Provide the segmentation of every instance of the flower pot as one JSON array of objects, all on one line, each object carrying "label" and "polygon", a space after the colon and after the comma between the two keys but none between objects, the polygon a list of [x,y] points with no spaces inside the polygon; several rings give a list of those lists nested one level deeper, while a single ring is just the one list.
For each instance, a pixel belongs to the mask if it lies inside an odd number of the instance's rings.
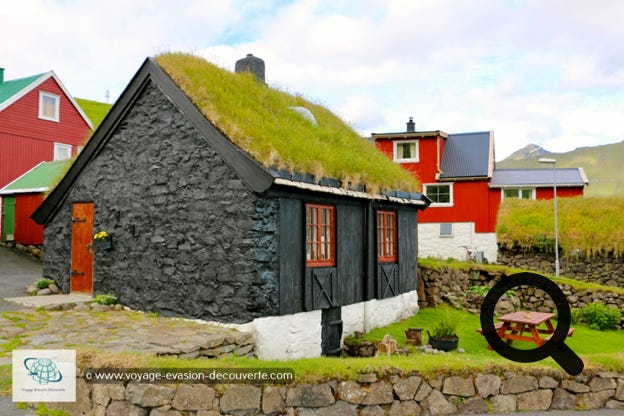
[{"label": "flower pot", "polygon": [[435,349],[445,351],[451,351],[457,349],[459,340],[460,339],[456,336],[435,337],[429,333],[429,344]]},{"label": "flower pot", "polygon": [[421,346],[422,344],[422,332],[423,328],[408,328],[405,332],[407,338],[406,343],[410,345]]},{"label": "flower pot", "polygon": [[97,243],[98,248],[105,250],[111,250],[113,247],[113,242],[112,237],[113,236],[109,235],[102,239],[96,240],[96,245]]}]

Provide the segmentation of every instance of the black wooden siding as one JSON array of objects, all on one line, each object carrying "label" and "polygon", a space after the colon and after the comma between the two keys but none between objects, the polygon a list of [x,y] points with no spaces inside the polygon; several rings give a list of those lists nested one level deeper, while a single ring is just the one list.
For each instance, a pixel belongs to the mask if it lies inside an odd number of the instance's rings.
[{"label": "black wooden siding", "polygon": [[[380,266],[377,262],[376,229],[376,208],[370,201],[333,198],[306,197],[304,194],[295,199],[291,196],[279,198],[280,212],[279,217],[280,253],[280,314],[289,314],[305,311],[343,306],[376,298],[382,299],[417,289],[417,212],[416,208],[385,204],[379,209],[391,209],[397,211],[398,239],[398,263],[386,264],[382,267],[393,269],[392,274],[391,290],[380,274]],[[335,207],[336,257],[336,267],[306,268],[305,253],[305,206],[307,202],[331,205]]]}]

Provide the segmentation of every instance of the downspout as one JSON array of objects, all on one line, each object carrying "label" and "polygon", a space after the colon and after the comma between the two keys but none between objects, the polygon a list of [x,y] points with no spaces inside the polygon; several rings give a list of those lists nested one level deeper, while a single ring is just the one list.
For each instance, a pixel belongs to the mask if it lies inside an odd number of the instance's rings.
[{"label": "downspout", "polygon": [[439,180],[442,173],[443,173],[441,169],[441,158],[440,143],[441,137],[438,133],[436,140],[436,150],[437,155],[436,168],[435,180]]}]

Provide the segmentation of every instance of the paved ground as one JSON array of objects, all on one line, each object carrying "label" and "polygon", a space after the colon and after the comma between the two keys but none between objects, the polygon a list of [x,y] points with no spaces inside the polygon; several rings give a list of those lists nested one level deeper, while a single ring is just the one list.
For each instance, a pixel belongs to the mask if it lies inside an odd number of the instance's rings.
[{"label": "paved ground", "polygon": [[27,255],[18,252],[4,247],[0,247],[0,311],[23,309],[23,306],[3,300],[2,298],[22,296],[26,295],[25,289],[26,285],[35,281],[42,277],[42,266],[40,262]]}]

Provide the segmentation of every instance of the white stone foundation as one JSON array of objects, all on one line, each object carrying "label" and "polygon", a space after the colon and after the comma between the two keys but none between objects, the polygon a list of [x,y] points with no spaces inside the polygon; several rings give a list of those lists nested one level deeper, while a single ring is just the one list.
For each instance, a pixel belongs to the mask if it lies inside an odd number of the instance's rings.
[{"label": "white stone foundation", "polygon": [[458,222],[453,224],[453,235],[440,237],[440,223],[418,223],[418,229],[419,257],[436,257],[444,259],[448,258],[452,258],[460,260],[466,260],[468,255],[463,245],[484,253],[485,258],[490,262],[496,262],[498,249],[496,237],[496,233],[475,233],[473,222]]},{"label": "white stone foundation", "polygon": [[[259,358],[267,360],[276,359],[290,359],[319,357],[321,353],[321,310],[310,311],[288,315],[272,317],[258,318],[248,323],[240,325],[229,325],[241,331],[253,333],[256,344],[256,351]],[[419,309],[417,291],[411,291],[395,297],[379,300],[372,300],[342,307],[343,336],[352,334],[357,331],[363,332],[404,319],[417,313]]]}]

